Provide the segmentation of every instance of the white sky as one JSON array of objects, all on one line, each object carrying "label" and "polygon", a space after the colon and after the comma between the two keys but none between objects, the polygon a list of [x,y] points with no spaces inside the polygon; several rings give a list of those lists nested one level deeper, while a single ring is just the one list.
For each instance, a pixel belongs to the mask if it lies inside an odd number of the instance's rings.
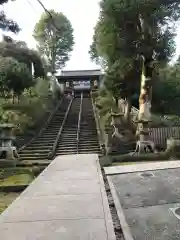
[{"label": "white sky", "polygon": [[[62,12],[66,15],[71,22],[74,30],[75,43],[71,58],[67,65],[65,69],[71,70],[86,69],[94,69],[99,67],[91,62],[88,53],[89,47],[92,41],[93,29],[95,25],[98,18],[99,12],[99,6],[98,4],[99,0],[41,0],[47,9],[54,9],[55,11]],[[36,23],[39,20],[40,16],[44,10],[36,0],[15,0],[17,1],[4,4],[3,8],[6,13],[8,17],[14,19],[18,23],[22,30],[19,35],[15,37],[12,35],[10,35],[17,39],[26,41],[29,47],[35,48],[36,43],[32,35],[33,30]],[[179,33],[176,39],[177,47],[177,51],[175,59],[180,53],[180,26],[179,28]]]}]

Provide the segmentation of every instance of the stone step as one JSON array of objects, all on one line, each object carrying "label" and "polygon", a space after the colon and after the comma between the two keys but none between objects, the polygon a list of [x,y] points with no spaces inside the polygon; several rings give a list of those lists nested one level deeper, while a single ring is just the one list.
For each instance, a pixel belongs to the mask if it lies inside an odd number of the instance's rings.
[{"label": "stone step", "polygon": [[92,143],[94,142],[90,143],[79,143],[79,147],[99,147],[99,144],[96,142]]},{"label": "stone step", "polygon": [[55,130],[52,130],[47,133],[42,134],[40,137],[43,136],[56,136],[59,131],[59,127],[58,129],[54,131]]},{"label": "stone step", "polygon": [[37,160],[42,159],[43,160],[47,159],[48,155],[46,156],[38,156],[33,155],[29,156],[23,156],[21,157],[20,155],[20,160]]},{"label": "stone step", "polygon": [[37,153],[38,154],[46,154],[50,152],[52,150],[50,149],[34,149],[36,150],[30,149],[26,149],[21,152],[18,153],[21,155],[27,155],[32,154],[30,155],[35,154]]},{"label": "stone step", "polygon": [[38,143],[33,143],[27,147],[38,147],[36,148],[40,147],[46,149],[44,148],[49,147],[53,145],[54,143],[54,141],[45,143],[36,142]]},{"label": "stone step", "polygon": [[[54,144],[55,140],[56,139],[53,139],[49,140],[51,139],[44,141],[37,141],[32,143],[31,146],[32,146],[36,145],[34,146],[38,145],[42,146],[43,148],[43,146],[48,146]],[[44,148],[45,148],[46,147],[44,147]]]},{"label": "stone step", "polygon": [[57,150],[58,152],[59,149],[63,149],[64,151],[69,150],[76,149],[77,144],[76,146],[76,144],[72,145],[68,145],[64,144],[65,145],[58,145]]},{"label": "stone step", "polygon": [[41,141],[48,140],[52,140],[56,138],[57,137],[57,133],[56,135],[52,136],[54,135],[50,136],[42,136],[38,137],[36,141]]},{"label": "stone step", "polygon": [[79,149],[88,149],[86,150],[91,149],[99,149],[99,146],[95,145],[97,146],[84,146],[86,145],[82,146],[79,145]]},{"label": "stone step", "polygon": [[36,149],[36,151],[30,151],[28,152],[26,151],[27,152],[23,151],[19,153],[19,154],[23,156],[24,155],[46,155],[53,149],[46,150],[46,152],[44,148],[44,151],[40,151]]}]

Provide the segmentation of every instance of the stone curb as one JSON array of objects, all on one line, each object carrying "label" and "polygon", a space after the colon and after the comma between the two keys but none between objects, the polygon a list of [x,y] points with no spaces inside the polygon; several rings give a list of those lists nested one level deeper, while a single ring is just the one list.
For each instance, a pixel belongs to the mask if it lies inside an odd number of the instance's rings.
[{"label": "stone curb", "polygon": [[98,176],[99,174],[100,185],[102,200],[103,202],[104,214],[106,225],[107,230],[108,240],[116,240],[116,238],[114,230],[113,223],[110,210],[109,207],[107,196],[105,191],[105,187],[103,178],[99,162],[97,160]]},{"label": "stone curb", "polygon": [[117,196],[115,188],[112,181],[111,180],[109,176],[107,176],[107,177],[109,184],[111,192],[114,202],[120,222],[124,237],[125,240],[134,240],[131,233],[130,229],[126,221],[126,219],[121,205]]}]

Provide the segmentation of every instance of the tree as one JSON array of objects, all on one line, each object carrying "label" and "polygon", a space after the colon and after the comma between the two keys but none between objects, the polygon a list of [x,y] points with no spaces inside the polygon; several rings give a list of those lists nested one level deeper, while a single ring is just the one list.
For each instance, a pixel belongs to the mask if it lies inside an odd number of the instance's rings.
[{"label": "tree", "polygon": [[28,48],[26,43],[22,41],[14,41],[13,39],[7,38],[5,35],[4,40],[4,41],[0,43],[0,56],[5,57],[11,57],[17,60],[18,62],[26,64],[30,71],[32,71],[32,63],[34,67],[34,74],[35,78],[40,77],[44,77],[45,75],[43,64],[40,57],[37,52],[33,50]]},{"label": "tree", "polygon": [[20,63],[14,59],[10,57],[6,57],[6,58],[1,57],[0,60],[0,84],[1,92],[8,92],[13,91],[14,94],[18,96],[22,93],[25,88],[28,88],[34,84],[31,73],[25,63]]},{"label": "tree", "polygon": [[51,72],[51,65],[49,64],[47,59],[43,56],[41,56],[41,61],[43,65],[46,75],[47,75],[47,73]]},{"label": "tree", "polygon": [[34,31],[34,37],[37,42],[37,46],[41,54],[47,58],[48,62],[51,67],[52,72],[54,72],[64,67],[66,63],[69,59],[69,54],[72,50],[74,42],[73,37],[73,30],[70,21],[62,13],[58,13],[53,10],[48,11],[51,13],[52,17],[47,13],[43,13],[39,21],[35,26]]},{"label": "tree", "polygon": [[[8,19],[3,11],[1,11],[0,14],[0,29],[2,29],[4,31],[10,31],[16,33],[17,33],[21,30],[20,29],[17,23],[12,20]],[[0,5],[1,5],[8,2],[10,0],[0,0]]]},{"label": "tree", "polygon": [[128,101],[130,103],[132,92],[136,92],[140,84],[143,63],[141,56],[142,54],[145,58],[145,73],[146,77],[155,74],[157,64],[166,64],[172,56],[175,50],[174,37],[175,32],[174,29],[170,23],[179,19],[180,15],[180,10],[179,1],[175,0],[170,1],[168,0],[164,1],[156,0],[139,0],[129,1],[125,0],[121,1],[117,0],[101,0],[100,5],[101,8],[99,21],[97,23],[94,34],[95,34],[90,50],[91,55],[96,61],[97,57],[101,57],[105,59],[107,63],[108,69],[116,71],[118,70],[111,79],[112,83],[122,82],[121,87],[121,92],[123,92],[125,97]]},{"label": "tree", "polygon": [[[106,70],[105,79],[105,85],[108,90],[109,90],[116,100],[117,104],[120,97],[126,100],[125,117],[126,120],[129,121],[131,108],[132,106],[132,97],[133,97],[135,93],[139,92],[140,84],[138,84],[139,74],[138,70],[141,66],[136,66],[136,69],[132,68],[128,61],[126,61],[119,63],[119,61],[117,61]],[[137,60],[136,64],[139,62]]]},{"label": "tree", "polygon": [[92,44],[90,46],[89,53],[91,60],[95,62],[96,64],[100,65],[104,68],[106,68],[106,62],[105,58],[101,57],[101,55],[99,51],[98,38],[98,29],[99,25],[97,24],[95,27],[94,31],[93,40]]},{"label": "tree", "polygon": [[153,110],[159,114],[178,114],[179,116],[180,110],[180,104],[179,106],[180,100],[180,69],[179,60],[172,66],[167,66],[159,71],[158,80],[155,84],[153,92],[153,99],[152,97],[153,105]]}]

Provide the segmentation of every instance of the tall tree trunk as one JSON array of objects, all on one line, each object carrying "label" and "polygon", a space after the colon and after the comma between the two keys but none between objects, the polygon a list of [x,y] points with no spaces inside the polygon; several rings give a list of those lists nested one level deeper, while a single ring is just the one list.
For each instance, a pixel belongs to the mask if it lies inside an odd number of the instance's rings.
[{"label": "tall tree trunk", "polygon": [[51,55],[51,70],[54,75],[56,71],[55,66],[55,61],[56,57],[55,46],[52,46]]},{"label": "tall tree trunk", "polygon": [[18,101],[18,105],[20,102],[20,95],[18,93],[17,99]]},{"label": "tall tree trunk", "polygon": [[29,103],[31,103],[32,93],[30,88],[29,90],[29,94],[30,98],[29,99]]},{"label": "tall tree trunk", "polygon": [[139,120],[146,120],[146,121],[151,119],[151,109],[152,91],[152,83],[153,67],[149,65],[153,59],[145,59],[145,61],[143,65],[143,68],[141,82],[141,89],[139,99]]},{"label": "tall tree trunk", "polygon": [[6,101],[7,97],[6,96],[6,92],[2,90],[2,96]]},{"label": "tall tree trunk", "polygon": [[115,102],[117,108],[118,106],[118,99],[119,98],[115,97]]},{"label": "tall tree trunk", "polygon": [[[138,115],[139,120],[150,120],[151,116],[151,109],[152,89],[152,80],[154,68],[152,62],[153,64],[154,56],[153,58],[154,52],[152,49],[150,52],[144,52],[142,56],[142,69],[141,82],[141,86],[139,100],[139,117]],[[141,14],[139,16],[139,29],[142,35],[142,40],[144,41],[145,39],[148,43],[148,38],[151,38],[153,35],[152,29],[151,28],[143,18]]]},{"label": "tall tree trunk", "polygon": [[14,105],[15,101],[15,95],[13,90],[12,97],[12,102]]},{"label": "tall tree trunk", "polygon": [[129,95],[126,99],[125,113],[124,116],[126,121],[129,122],[130,121],[130,117],[132,105],[131,97]]}]

